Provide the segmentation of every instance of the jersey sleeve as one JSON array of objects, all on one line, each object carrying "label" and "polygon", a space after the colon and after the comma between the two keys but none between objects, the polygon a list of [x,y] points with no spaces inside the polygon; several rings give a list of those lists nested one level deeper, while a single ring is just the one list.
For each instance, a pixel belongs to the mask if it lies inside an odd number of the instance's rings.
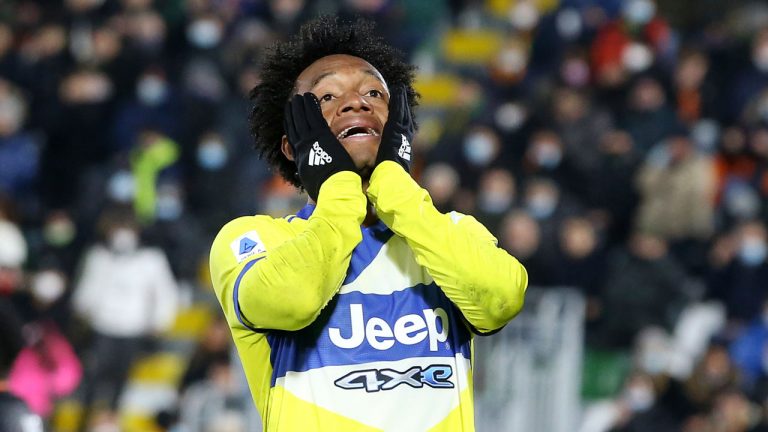
[{"label": "jersey sleeve", "polygon": [[286,220],[260,216],[243,217],[233,220],[222,228],[213,243],[210,258],[211,276],[216,294],[231,326],[241,326],[256,330],[297,330],[310,324],[338,290],[345,277],[352,251],[362,238],[360,227],[366,213],[366,199],[361,187],[361,179],[357,174],[346,171],[331,176],[321,187],[317,206],[303,230],[296,232]]},{"label": "jersey sleeve", "polygon": [[421,188],[402,167],[393,162],[382,162],[373,172],[367,194],[374,204],[380,219],[398,235],[404,238],[415,254],[417,262],[425,268],[449,298],[456,305],[473,328],[480,333],[492,332],[502,327],[518,313],[522,307],[528,282],[527,272],[519,261],[497,246],[497,239],[473,217],[455,213],[443,214],[435,208],[427,191]]}]

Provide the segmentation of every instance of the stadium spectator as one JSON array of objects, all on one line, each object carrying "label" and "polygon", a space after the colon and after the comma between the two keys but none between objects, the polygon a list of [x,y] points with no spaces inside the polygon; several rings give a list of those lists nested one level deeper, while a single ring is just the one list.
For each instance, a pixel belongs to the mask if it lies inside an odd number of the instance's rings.
[{"label": "stadium spectator", "polygon": [[35,206],[31,202],[35,196],[40,164],[40,142],[28,131],[24,127],[27,111],[27,100],[18,87],[0,77],[0,192],[10,195],[20,205],[31,208]]},{"label": "stadium spectator", "polygon": [[686,129],[681,129],[672,133],[663,141],[655,145],[638,171],[636,181],[640,197],[635,220],[636,229],[661,236],[668,242],[672,253],[677,257],[690,273],[698,275],[704,272],[707,241],[715,230],[714,208],[715,184],[714,171],[711,158],[697,150],[688,136]]},{"label": "stadium spectator", "polygon": [[744,222],[737,228],[733,239],[723,239],[722,242],[729,241],[733,244],[722,243],[723,251],[714,251],[720,253],[718,267],[714,267],[709,279],[709,287],[710,295],[724,303],[731,326],[740,327],[749,323],[760,315],[763,305],[768,298],[768,264],[766,260],[768,249],[768,237],[765,226],[762,222],[758,221]]},{"label": "stadium spectator", "polygon": [[148,338],[155,337],[170,325],[176,313],[178,295],[176,282],[163,251],[141,245],[139,228],[130,212],[124,209],[117,209],[103,213],[101,231],[106,243],[93,245],[83,257],[82,270],[72,299],[74,309],[92,328],[94,335],[87,359],[83,393],[84,406],[88,409],[95,400],[104,401],[109,411],[115,412],[132,362],[141,351]]},{"label": "stadium spectator", "polygon": [[73,392],[79,384],[82,376],[81,364],[70,342],[64,334],[62,326],[68,323],[66,305],[63,300],[67,283],[62,272],[54,267],[42,268],[31,277],[26,288],[15,293],[13,297],[14,305],[24,321],[25,346],[19,354],[9,375],[9,385],[13,393],[23,399],[32,411],[44,418],[50,418],[57,400],[64,398]]},{"label": "stadium spectator", "polygon": [[670,328],[680,310],[687,300],[685,290],[687,275],[676,259],[668,253],[668,246],[665,240],[655,235],[637,232],[629,240],[628,251],[616,250],[609,256],[601,298],[599,327],[596,329],[603,344],[619,347],[628,347],[633,343],[635,335],[644,328],[653,325]]},{"label": "stadium spectator", "polygon": [[24,401],[13,394],[9,390],[8,375],[24,345],[22,333],[22,323],[13,306],[4,296],[0,296],[0,430],[12,432],[40,432],[44,431],[42,419],[30,411]]},{"label": "stadium spectator", "polygon": [[607,244],[623,244],[627,239],[632,228],[632,224],[638,200],[638,195],[635,185],[635,174],[641,162],[641,155],[634,145],[631,136],[623,130],[612,130],[599,138],[599,147],[601,154],[600,164],[597,172],[593,174],[593,182],[590,191],[588,202],[600,225],[604,227],[607,236],[606,240]]}]

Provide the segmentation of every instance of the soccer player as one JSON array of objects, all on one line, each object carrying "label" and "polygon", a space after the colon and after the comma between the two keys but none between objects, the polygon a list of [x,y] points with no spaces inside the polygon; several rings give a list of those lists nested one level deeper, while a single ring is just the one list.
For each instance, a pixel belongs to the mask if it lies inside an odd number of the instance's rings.
[{"label": "soccer player", "polygon": [[409,175],[415,124],[412,114],[417,99],[412,84],[414,70],[363,21],[348,24],[324,16],[304,25],[293,39],[275,45],[263,60],[262,82],[252,91],[251,129],[259,152],[290,182],[306,190],[310,201],[295,215],[277,219],[266,216],[239,217],[224,226],[213,242],[210,265],[215,291],[225,313],[266,431],[474,430],[472,390],[472,337],[498,331],[521,310],[527,283],[525,267],[499,247],[491,233],[472,217],[454,212],[442,214],[434,207],[428,194]]}]

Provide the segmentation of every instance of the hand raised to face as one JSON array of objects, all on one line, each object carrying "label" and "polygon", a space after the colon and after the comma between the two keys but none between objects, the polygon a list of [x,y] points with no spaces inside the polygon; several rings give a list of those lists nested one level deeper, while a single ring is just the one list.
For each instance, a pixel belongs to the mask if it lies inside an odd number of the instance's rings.
[{"label": "hand raised to face", "polygon": [[308,92],[301,95],[294,95],[286,105],[284,119],[284,126],[288,141],[294,153],[294,158],[303,187],[311,198],[317,202],[320,187],[329,177],[338,172],[345,171],[351,171],[356,172],[356,167],[350,156],[332,132],[322,114],[318,100],[314,94]]}]

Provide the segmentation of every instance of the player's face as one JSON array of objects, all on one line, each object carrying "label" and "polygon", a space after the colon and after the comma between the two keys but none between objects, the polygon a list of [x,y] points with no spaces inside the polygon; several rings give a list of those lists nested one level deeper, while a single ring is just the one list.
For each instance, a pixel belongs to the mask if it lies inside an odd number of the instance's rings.
[{"label": "player's face", "polygon": [[333,133],[347,151],[363,176],[368,176],[374,167],[381,134],[388,115],[389,90],[380,73],[371,65],[363,59],[348,55],[332,55],[321,58],[305,69],[296,80],[295,93],[300,94],[311,91],[319,100],[323,115]]}]

